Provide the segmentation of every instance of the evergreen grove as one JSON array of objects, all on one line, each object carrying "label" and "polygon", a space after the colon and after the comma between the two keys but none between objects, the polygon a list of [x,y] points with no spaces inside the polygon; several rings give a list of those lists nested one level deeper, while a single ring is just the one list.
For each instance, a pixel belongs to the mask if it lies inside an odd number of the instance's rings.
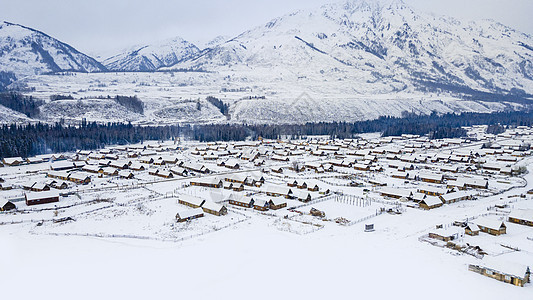
[{"label": "evergreen grove", "polygon": [[117,123],[100,124],[83,122],[78,126],[65,126],[59,123],[53,124],[42,123],[22,125],[1,125],[0,130],[0,157],[10,157],[17,156],[26,157],[42,154],[74,151],[78,149],[91,150],[99,149],[109,145],[121,145],[141,143],[147,140],[170,140],[178,138],[197,140],[202,142],[217,141],[239,141],[259,138],[276,139],[284,137],[293,138],[299,138],[311,135],[325,135],[335,138],[352,138],[361,133],[376,132],[381,132],[383,136],[392,136],[404,134],[427,135],[432,138],[452,138],[465,136],[466,132],[462,127],[482,124],[491,125],[490,129],[494,128],[498,129],[497,124],[515,126],[533,126],[533,110],[502,112],[489,114],[479,113],[470,113],[421,116],[405,114],[403,118],[389,117],[381,117],[375,120],[354,122],[313,123],[285,125],[257,125],[235,124],[150,126],[135,126],[131,124]]}]

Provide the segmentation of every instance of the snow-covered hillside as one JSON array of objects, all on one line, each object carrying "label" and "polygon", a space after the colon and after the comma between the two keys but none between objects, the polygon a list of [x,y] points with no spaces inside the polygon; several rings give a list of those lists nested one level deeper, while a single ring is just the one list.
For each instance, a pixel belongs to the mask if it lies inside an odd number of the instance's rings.
[{"label": "snow-covered hillside", "polygon": [[168,67],[197,55],[200,51],[195,45],[178,37],[176,38],[160,42],[161,43],[150,45],[139,45],[133,47],[107,59],[103,62],[106,67],[111,70],[142,71],[153,71],[161,67]]},{"label": "snow-covered hillside", "polygon": [[[0,27],[0,79],[4,79],[3,84],[6,85],[15,79],[12,77],[20,78],[25,76],[62,71],[78,71],[85,72],[106,71],[104,66],[92,58],[79,52],[69,45],[61,42],[39,31],[24,26],[6,22],[1,22]],[[2,86],[2,80],[0,81],[0,90]]]},{"label": "snow-covered hillside", "polygon": [[[353,121],[373,119],[383,115],[400,116],[406,111],[421,114],[459,112],[490,112],[525,108],[533,102],[533,37],[490,20],[470,22],[416,12],[399,0],[351,0],[341,3],[325,5],[315,10],[295,12],[273,20],[265,25],[251,29],[232,39],[220,37],[203,46],[203,50],[179,38],[154,45],[140,47],[107,60],[106,67],[116,70],[138,70],[143,72],[38,75],[21,79],[9,86],[46,102],[54,94],[72,95],[76,99],[92,99],[118,95],[137,96],[145,105],[144,114],[133,114],[126,117],[114,112],[106,115],[105,120],[121,121],[125,119],[140,123],[163,124],[179,122],[295,123],[329,121]],[[67,119],[76,118],[63,102],[53,102],[42,108],[40,119],[53,121],[60,118],[63,110]],[[209,96],[219,98],[230,107],[228,118],[204,100]],[[88,119],[101,120],[97,101],[83,108]],[[157,68],[159,72],[145,72]]]},{"label": "snow-covered hillside", "polygon": [[311,80],[321,79],[342,81],[357,88],[359,93],[388,93],[404,90],[441,90],[459,93],[470,93],[474,90],[495,93],[533,93],[533,38],[494,21],[464,22],[448,17],[438,17],[417,12],[399,0],[389,1],[352,0],[343,3],[329,4],[312,11],[299,11],[273,20],[265,25],[245,32],[233,39],[199,56],[175,65],[175,69],[200,69],[210,71],[233,70],[253,70],[264,75],[265,80],[285,80],[291,76]]}]

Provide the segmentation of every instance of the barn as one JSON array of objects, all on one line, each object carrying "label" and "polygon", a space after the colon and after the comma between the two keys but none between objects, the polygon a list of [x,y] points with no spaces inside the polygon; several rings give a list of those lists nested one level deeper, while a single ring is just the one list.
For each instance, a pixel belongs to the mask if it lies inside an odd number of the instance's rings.
[{"label": "barn", "polygon": [[30,206],[31,205],[43,204],[48,203],[58,202],[59,200],[59,193],[55,191],[45,191],[43,192],[29,192],[25,194],[25,197],[26,205]]}]

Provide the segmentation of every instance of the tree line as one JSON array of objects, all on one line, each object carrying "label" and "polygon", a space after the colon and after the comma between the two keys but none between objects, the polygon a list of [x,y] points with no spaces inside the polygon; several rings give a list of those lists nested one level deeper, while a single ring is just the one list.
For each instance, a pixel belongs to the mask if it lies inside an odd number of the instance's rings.
[{"label": "tree line", "polygon": [[489,125],[488,132],[493,133],[502,132],[506,126],[533,126],[533,110],[492,113],[472,113],[419,116],[407,113],[403,118],[389,117],[381,117],[375,120],[352,122],[311,123],[301,124],[267,125],[225,124],[197,125],[144,126],[135,126],[130,123],[113,123],[99,124],[95,122],[88,123],[84,120],[77,126],[66,126],[60,123],[52,124],[39,123],[35,124],[19,125],[13,124],[0,126],[0,157],[11,157],[16,156],[27,157],[42,154],[74,151],[78,149],[91,150],[100,149],[108,145],[122,145],[142,143],[146,140],[170,140],[178,138],[197,140],[202,142],[219,141],[242,141],[248,139],[256,139],[260,137],[269,139],[290,138],[302,138],[312,135],[325,135],[334,138],[353,138],[362,133],[375,132],[381,132],[382,136],[391,136],[405,134],[427,135],[433,138],[452,138],[465,136],[466,132],[462,127],[482,124]]}]

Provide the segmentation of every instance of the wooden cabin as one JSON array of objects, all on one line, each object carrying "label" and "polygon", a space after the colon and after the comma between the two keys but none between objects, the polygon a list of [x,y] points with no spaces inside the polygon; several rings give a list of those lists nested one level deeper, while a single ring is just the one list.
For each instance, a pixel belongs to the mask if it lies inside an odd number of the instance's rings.
[{"label": "wooden cabin", "polygon": [[381,196],[399,199],[403,197],[407,198],[407,199],[411,198],[412,194],[413,193],[407,190],[400,189],[388,187],[383,187],[379,192]]},{"label": "wooden cabin", "polygon": [[258,197],[254,198],[253,207],[256,210],[262,211],[266,211],[268,210],[270,206],[269,204],[269,200],[262,198],[256,198]]},{"label": "wooden cabin", "polygon": [[443,174],[419,174],[419,177],[421,181],[431,183],[436,183],[440,184],[444,182],[444,179]]},{"label": "wooden cabin", "polygon": [[215,177],[203,177],[201,178],[197,178],[191,179],[190,184],[194,186],[199,186],[215,188],[221,188],[223,184],[221,180]]},{"label": "wooden cabin", "polygon": [[448,228],[450,229],[439,229],[432,231],[429,233],[429,237],[435,239],[440,240],[446,242],[454,240],[458,238],[458,232],[452,228]]},{"label": "wooden cabin", "polygon": [[440,196],[446,194],[447,194],[448,190],[443,188],[439,188],[431,186],[419,186],[417,190],[418,192],[423,193],[430,196]]},{"label": "wooden cabin", "polygon": [[530,269],[527,265],[522,265],[509,262],[498,261],[494,259],[489,259],[489,261],[486,257],[483,261],[483,264],[470,264],[468,268],[469,270],[482,275],[507,283],[517,286],[523,287],[525,284],[530,282]]},{"label": "wooden cabin", "polygon": [[443,204],[439,197],[435,196],[428,196],[419,202],[419,207],[425,210],[428,210],[436,208],[441,207]]},{"label": "wooden cabin", "polygon": [[2,159],[2,163],[6,166],[17,166],[24,163],[26,161],[20,157],[12,157],[10,158],[4,158]]},{"label": "wooden cabin", "polygon": [[474,195],[475,194],[469,191],[456,191],[458,192],[454,192],[446,194],[441,195],[440,197],[443,202],[447,204],[454,203],[458,201],[468,200],[473,198]]},{"label": "wooden cabin", "polygon": [[188,175],[188,171],[184,168],[176,166],[170,169],[171,172],[177,175],[185,177]]},{"label": "wooden cabin", "polygon": [[59,193],[54,191],[45,191],[43,192],[29,192],[25,194],[25,197],[26,205],[31,206],[29,205],[34,205],[50,203],[57,202],[59,201]]},{"label": "wooden cabin", "polygon": [[118,176],[122,178],[129,179],[133,179],[134,177],[134,176],[133,172],[132,172],[128,170],[121,170],[120,172],[119,170]]},{"label": "wooden cabin", "polygon": [[492,235],[498,236],[504,234],[506,234],[506,226],[504,222],[493,218],[483,217],[485,218],[480,218],[475,221],[475,222],[479,227],[482,232],[488,233]]},{"label": "wooden cabin", "polygon": [[87,184],[91,182],[91,177],[85,174],[81,173],[70,173],[68,176],[68,180],[78,184]]},{"label": "wooden cabin", "polygon": [[270,208],[270,209],[275,210],[277,210],[283,208],[287,206],[287,202],[286,202],[285,198],[281,197],[274,197],[276,198],[271,198],[269,202]]},{"label": "wooden cabin", "polygon": [[2,198],[1,200],[0,198],[0,211],[8,211],[16,209],[16,205],[10,201],[6,199]]},{"label": "wooden cabin", "polygon": [[176,215],[177,222],[183,222],[190,221],[197,218],[204,217],[204,212],[202,208],[193,208],[195,209],[190,209],[178,212]]},{"label": "wooden cabin", "polygon": [[112,167],[106,167],[104,168],[103,169],[103,174],[107,176],[118,176],[119,172],[118,169],[116,169]]},{"label": "wooden cabin", "polygon": [[254,203],[254,199],[250,197],[244,196],[246,197],[232,197],[229,199],[229,203],[233,205],[249,208],[251,208],[252,207]]},{"label": "wooden cabin", "polygon": [[205,201],[202,206],[201,205],[203,211],[210,214],[218,216],[226,215],[227,213],[227,208],[223,205],[210,201]]},{"label": "wooden cabin", "polygon": [[245,186],[243,185],[245,184],[239,183],[232,183],[232,187],[233,191],[239,191],[237,192],[244,191]]},{"label": "wooden cabin", "polygon": [[472,223],[468,223],[466,227],[465,228],[465,234],[472,236],[476,236],[479,235],[480,229],[476,224]]},{"label": "wooden cabin", "polygon": [[510,213],[508,217],[509,222],[515,223],[517,224],[529,226],[533,226],[533,209],[529,209],[525,210],[515,210]]},{"label": "wooden cabin", "polygon": [[199,197],[194,196],[185,194],[178,196],[178,203],[184,205],[194,208],[198,208],[202,206],[206,201],[206,200]]}]

